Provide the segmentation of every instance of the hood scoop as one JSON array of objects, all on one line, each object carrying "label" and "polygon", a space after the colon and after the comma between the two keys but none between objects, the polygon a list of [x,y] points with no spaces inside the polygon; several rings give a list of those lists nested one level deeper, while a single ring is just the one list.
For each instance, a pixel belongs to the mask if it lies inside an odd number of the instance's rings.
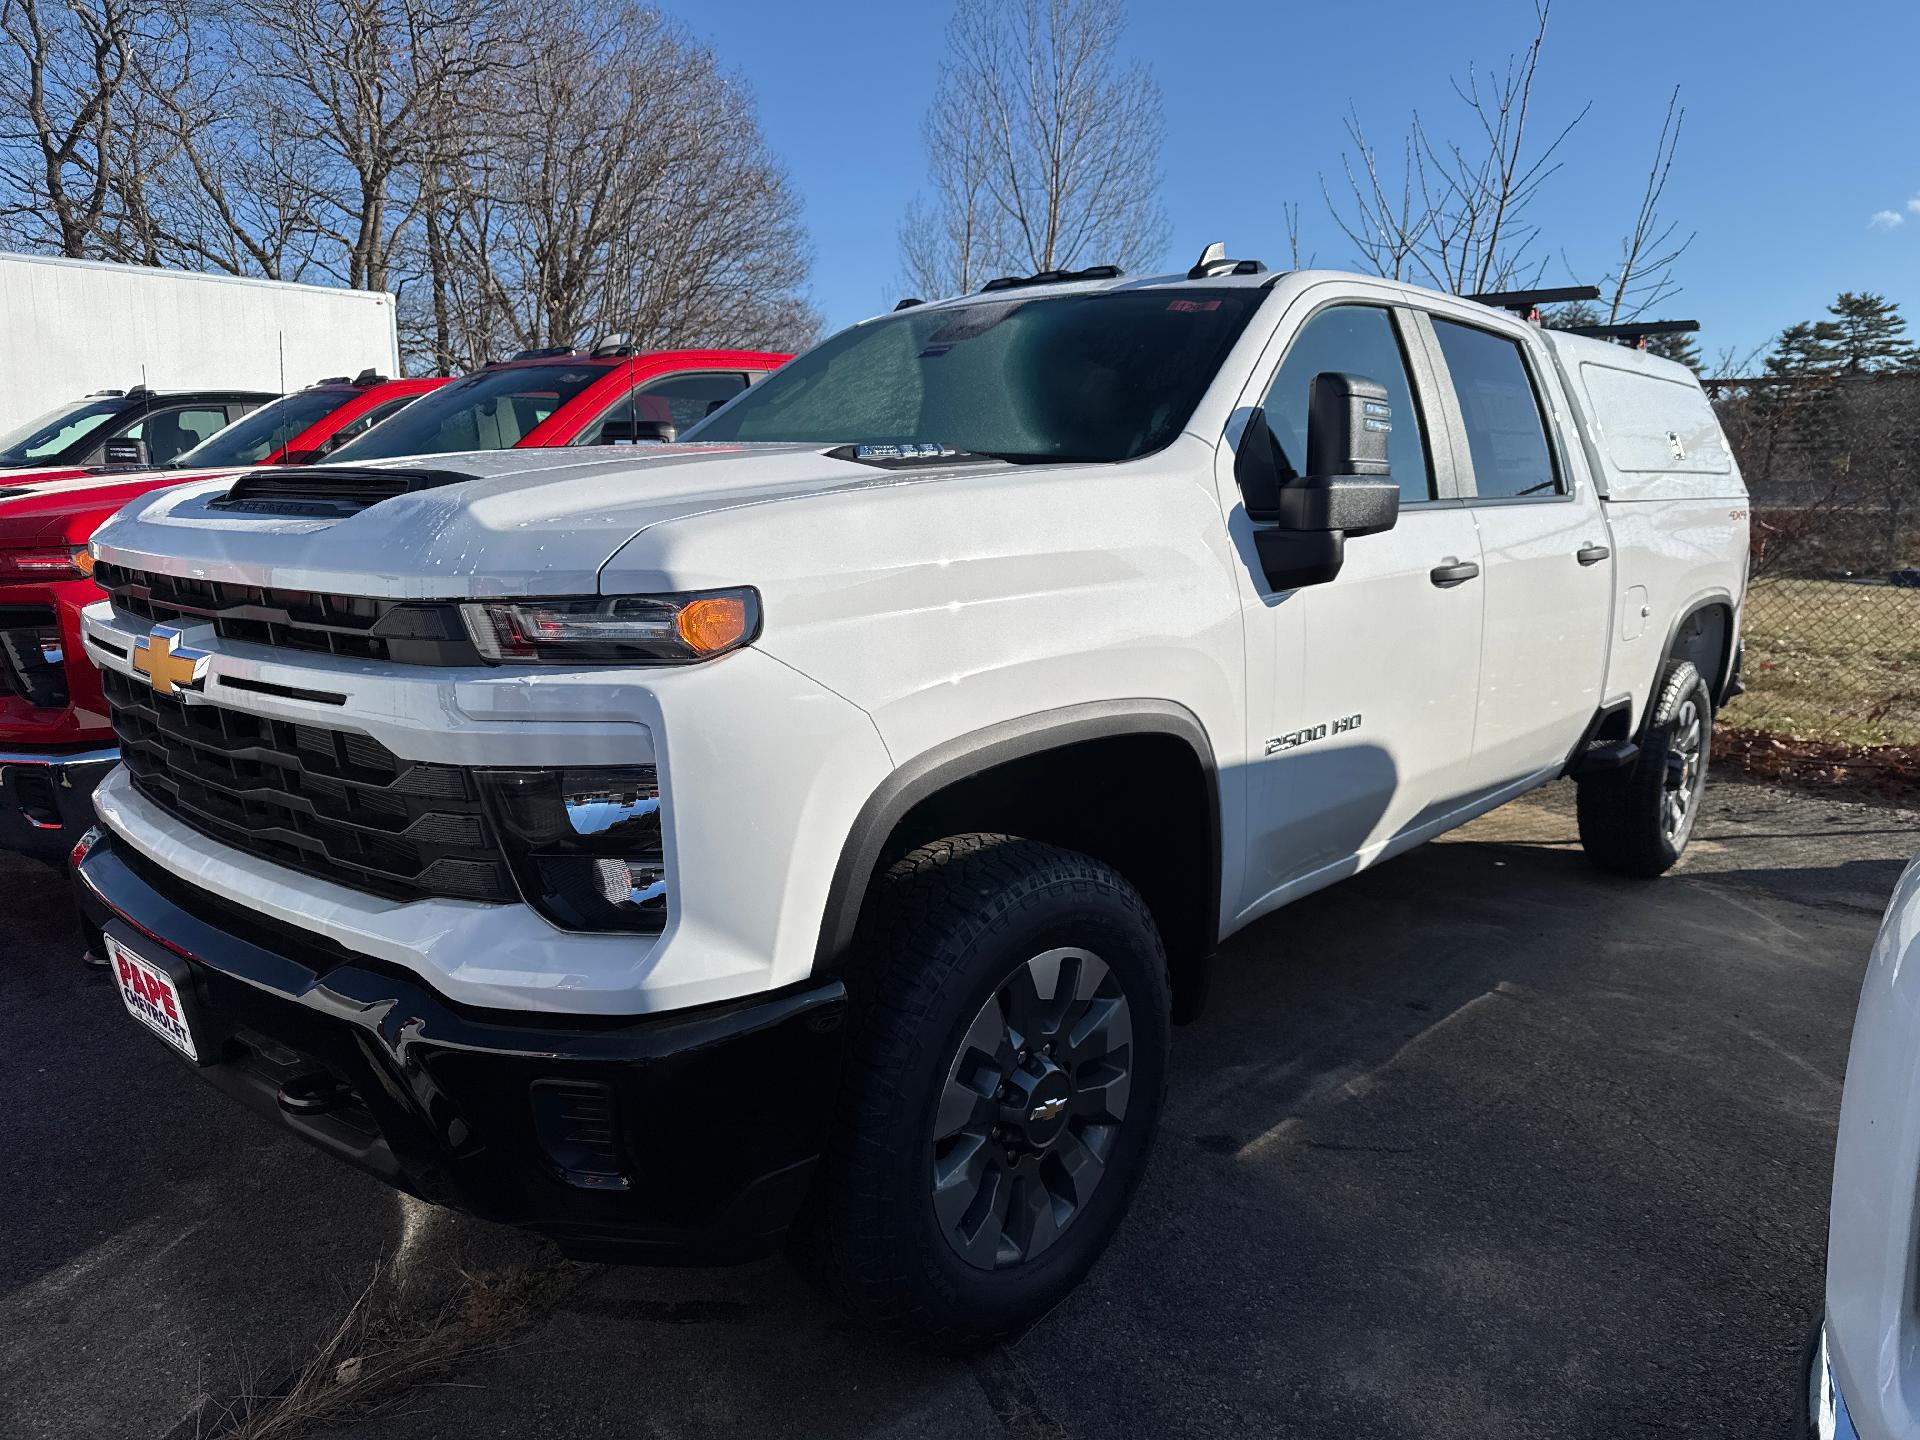
[{"label": "hood scoop", "polygon": [[472,473],[432,469],[317,467],[254,471],[238,478],[224,496],[207,502],[208,509],[285,516],[346,518],[393,497],[480,479]]}]

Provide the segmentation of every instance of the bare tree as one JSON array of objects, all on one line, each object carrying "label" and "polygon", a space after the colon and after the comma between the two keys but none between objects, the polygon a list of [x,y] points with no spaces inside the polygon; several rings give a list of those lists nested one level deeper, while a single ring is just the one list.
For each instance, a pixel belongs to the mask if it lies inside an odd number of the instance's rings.
[{"label": "bare tree", "polygon": [[510,87],[521,110],[462,165],[444,167],[433,187],[431,242],[446,249],[445,289],[436,290],[435,339],[450,363],[470,363],[507,348],[582,341],[617,331],[643,347],[697,342],[790,348],[810,343],[820,323],[800,292],[809,265],[796,202],[785,175],[768,151],[748,93],[656,11],[633,6],[612,8],[582,0],[543,13],[540,43]]},{"label": "bare tree", "polygon": [[970,288],[990,273],[1047,271],[1103,262],[1131,268],[1154,260],[1165,244],[1166,224],[1157,200],[1162,124],[1159,89],[1144,65],[1119,59],[1125,18],[1117,7],[1094,0],[960,0],[948,29],[949,61],[923,127],[935,197],[911,213],[900,237],[908,281],[923,293],[942,294]]},{"label": "bare tree", "polygon": [[115,182],[125,169],[123,110],[132,102],[131,57],[152,11],[150,0],[6,0],[0,7],[0,191],[0,218],[14,242],[76,258],[98,254],[112,221]]},{"label": "bare tree", "polygon": [[1620,259],[1601,285],[1608,298],[1607,322],[1635,319],[1674,296],[1679,288],[1673,276],[1674,268],[1695,238],[1692,232],[1676,241],[1678,223],[1662,220],[1660,205],[1674,161],[1685,111],[1679,105],[1679,90],[1677,86],[1670,97],[1633,228],[1622,241]]},{"label": "bare tree", "polygon": [[1354,150],[1342,156],[1348,196],[1337,200],[1323,175],[1322,190],[1332,218],[1374,272],[1465,294],[1500,289],[1536,279],[1547,262],[1533,253],[1540,231],[1527,212],[1544,184],[1559,170],[1562,145],[1592,107],[1585,106],[1538,147],[1530,135],[1536,84],[1551,8],[1547,0],[1535,0],[1535,29],[1526,50],[1511,58],[1497,81],[1472,70],[1453,88],[1469,114],[1467,141],[1439,141],[1416,111],[1404,139],[1397,173],[1384,167],[1355,113],[1346,126]]},{"label": "bare tree", "polygon": [[457,109],[463,97],[485,77],[519,62],[530,19],[519,12],[477,0],[234,0],[236,18],[249,30],[251,66],[261,82],[259,120],[284,138],[289,160],[305,188],[305,205],[332,253],[322,252],[322,264],[354,288],[390,289],[416,214],[421,164],[437,150],[436,121]]}]

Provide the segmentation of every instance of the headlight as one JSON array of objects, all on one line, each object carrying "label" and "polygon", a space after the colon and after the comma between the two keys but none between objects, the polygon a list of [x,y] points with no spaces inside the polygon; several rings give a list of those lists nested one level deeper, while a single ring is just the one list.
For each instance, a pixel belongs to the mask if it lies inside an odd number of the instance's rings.
[{"label": "headlight", "polygon": [[461,608],[466,627],[481,655],[491,663],[518,662],[637,664],[685,663],[708,659],[750,643],[760,629],[758,594],[749,587],[677,594],[576,599],[495,601],[463,604]]},{"label": "headlight", "polygon": [[481,770],[476,772],[524,899],[554,923],[569,930],[657,932],[664,927],[668,904],[657,773],[653,766],[552,770]]}]

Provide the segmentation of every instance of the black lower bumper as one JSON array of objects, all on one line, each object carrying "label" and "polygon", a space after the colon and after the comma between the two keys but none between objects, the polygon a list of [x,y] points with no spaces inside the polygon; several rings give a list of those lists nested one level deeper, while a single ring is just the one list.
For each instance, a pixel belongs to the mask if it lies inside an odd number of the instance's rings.
[{"label": "black lower bumper", "polygon": [[654,1018],[533,1017],[455,1006],[408,973],[276,925],[183,882],[108,836],[79,865],[76,886],[88,923],[173,972],[190,1009],[203,1077],[312,1143],[422,1199],[545,1233],[580,1258],[662,1263],[743,1260],[769,1251],[803,1199],[823,1140],[840,1058],[845,991],[838,981]]},{"label": "black lower bumper", "polygon": [[21,852],[61,865],[75,842],[94,821],[91,793],[119,759],[116,748],[98,748],[81,751],[0,750],[0,848]]}]

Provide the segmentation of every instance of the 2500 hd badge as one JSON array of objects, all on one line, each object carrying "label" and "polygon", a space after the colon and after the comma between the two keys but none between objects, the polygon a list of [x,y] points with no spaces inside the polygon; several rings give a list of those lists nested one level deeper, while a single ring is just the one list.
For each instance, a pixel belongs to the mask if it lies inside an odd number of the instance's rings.
[{"label": "2500 hd badge", "polygon": [[1269,756],[1325,738],[1330,734],[1335,735],[1356,730],[1362,725],[1362,715],[1357,713],[1331,722],[1295,731],[1268,740],[1265,745],[1265,754]]}]

